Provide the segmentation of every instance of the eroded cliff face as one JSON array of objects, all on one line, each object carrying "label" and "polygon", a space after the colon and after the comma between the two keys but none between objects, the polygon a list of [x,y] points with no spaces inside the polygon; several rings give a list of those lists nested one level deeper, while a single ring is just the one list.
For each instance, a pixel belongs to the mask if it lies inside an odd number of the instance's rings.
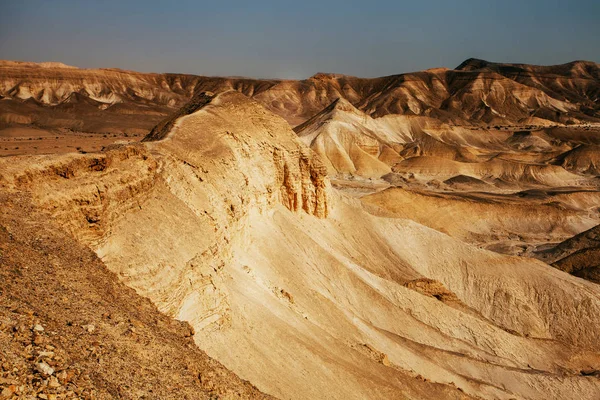
[{"label": "eroded cliff face", "polygon": [[329,183],[327,176],[327,171],[321,161],[316,159],[314,154],[309,148],[301,148],[292,152],[288,152],[279,148],[275,148],[273,156],[277,172],[276,180],[280,185],[281,190],[280,194],[282,203],[292,211],[298,211],[302,209],[307,213],[322,218],[327,217],[328,210],[327,191]]},{"label": "eroded cliff face", "polygon": [[97,246],[116,221],[130,210],[141,206],[156,184],[158,163],[143,146],[136,145],[129,146],[115,146],[102,153],[91,155],[68,155],[57,157],[38,156],[29,158],[26,166],[3,159],[0,177],[0,184],[22,191],[31,191],[41,207],[50,211],[68,232],[90,245]]},{"label": "eroded cliff face", "polygon": [[142,102],[172,106],[184,104],[192,95],[196,83],[192,75],[147,74],[115,69],[81,69],[62,65],[50,65],[22,62],[1,61],[0,66],[4,79],[0,80],[0,92],[5,96],[22,100],[33,99],[41,103],[49,105],[56,105],[67,101],[74,93],[82,95],[92,100],[110,105],[127,101]]}]

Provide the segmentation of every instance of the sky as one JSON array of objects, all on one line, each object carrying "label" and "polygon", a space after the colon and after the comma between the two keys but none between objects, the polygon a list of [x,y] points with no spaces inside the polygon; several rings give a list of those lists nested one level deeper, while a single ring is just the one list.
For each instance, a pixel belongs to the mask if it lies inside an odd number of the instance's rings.
[{"label": "sky", "polygon": [[474,0],[362,0],[246,1],[224,0],[203,1],[23,0],[0,0],[0,59],[41,62],[56,61],[83,68],[119,68],[147,72],[169,72],[216,76],[244,76],[260,78],[301,79],[319,72],[332,72],[364,77],[376,77],[439,67],[454,68],[467,58],[473,57],[498,62],[526,63],[542,65],[559,64],[575,60],[600,61],[600,0],[510,0],[496,1]]}]

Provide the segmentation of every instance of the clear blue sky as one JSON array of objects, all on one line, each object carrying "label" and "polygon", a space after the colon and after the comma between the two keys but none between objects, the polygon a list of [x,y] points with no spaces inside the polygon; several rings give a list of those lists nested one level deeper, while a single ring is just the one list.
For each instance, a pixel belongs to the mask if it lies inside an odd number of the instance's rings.
[{"label": "clear blue sky", "polygon": [[474,0],[415,0],[408,2],[396,0],[248,1],[223,0],[203,1],[170,1],[0,0],[0,58],[30,61],[58,61],[81,67],[114,67],[151,72],[178,72],[205,75],[233,75],[281,78],[305,78],[317,72],[333,72],[368,77],[381,76],[436,67],[455,67],[466,58],[475,57],[492,61],[543,64],[557,64],[579,59],[600,62],[600,0],[512,0],[496,1]]}]

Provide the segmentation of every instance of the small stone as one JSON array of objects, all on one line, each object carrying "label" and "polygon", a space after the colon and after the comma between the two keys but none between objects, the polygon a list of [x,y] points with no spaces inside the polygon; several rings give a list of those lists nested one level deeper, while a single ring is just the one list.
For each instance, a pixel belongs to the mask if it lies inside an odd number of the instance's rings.
[{"label": "small stone", "polygon": [[48,386],[51,388],[57,388],[61,386],[61,385],[56,377],[52,376],[51,375],[49,382],[48,381]]},{"label": "small stone", "polygon": [[47,340],[44,336],[39,334],[35,334],[34,341],[33,339],[34,344],[38,345],[42,345],[47,342]]},{"label": "small stone", "polygon": [[184,335],[184,337],[191,337],[195,335],[195,329],[190,325],[188,325],[186,331]]},{"label": "small stone", "polygon": [[0,396],[4,398],[8,398],[11,397],[14,392],[13,387],[5,387],[0,394]]},{"label": "small stone", "polygon": [[38,371],[44,374],[49,376],[53,374],[54,373],[54,369],[44,362],[41,362],[36,365]]},{"label": "small stone", "polygon": [[67,385],[74,377],[75,376],[75,372],[71,370],[67,371],[62,371],[56,375],[60,383],[64,384],[62,385]]},{"label": "small stone", "polygon": [[50,351],[43,351],[38,353],[40,357],[51,358],[54,356],[54,352]]},{"label": "small stone", "polygon": [[391,364],[387,355],[385,353],[381,359],[381,362],[383,365],[388,367],[392,365]]},{"label": "small stone", "polygon": [[41,324],[36,324],[33,328],[34,331],[37,332],[43,332],[44,330],[44,329]]},{"label": "small stone", "polygon": [[89,325],[83,325],[82,327],[89,333],[90,333],[94,332],[95,328],[96,327],[92,324],[87,324]]},{"label": "small stone", "polygon": [[67,379],[67,372],[63,370],[57,374],[57,378],[64,383],[66,383]]}]

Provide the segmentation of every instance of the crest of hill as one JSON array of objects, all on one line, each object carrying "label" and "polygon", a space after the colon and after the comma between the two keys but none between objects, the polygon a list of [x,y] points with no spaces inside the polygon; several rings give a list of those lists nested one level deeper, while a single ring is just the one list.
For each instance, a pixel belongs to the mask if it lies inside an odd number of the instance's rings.
[{"label": "crest of hill", "polygon": [[37,68],[60,69],[80,69],[77,67],[68,65],[61,62],[43,62],[39,63],[31,62],[18,61],[4,60],[0,60],[0,67],[20,67]]},{"label": "crest of hill", "polygon": [[562,64],[542,66],[538,65],[515,63],[499,63],[473,58],[469,58],[454,69],[460,71],[466,71],[487,70],[501,72],[521,72],[574,76],[594,78],[598,78],[598,72],[600,69],[600,65],[592,61],[578,60]]},{"label": "crest of hill", "polygon": [[[303,142],[319,155],[326,165],[330,174],[355,174],[367,177],[379,177],[390,172],[390,167],[379,159],[381,152],[380,148],[386,141],[385,136],[385,127],[378,124],[370,117],[355,107],[348,101],[342,98],[338,98],[316,115],[305,123],[295,128],[295,131]],[[400,157],[395,152],[395,157]],[[390,130],[389,134],[394,134]]]},{"label": "crest of hill", "polygon": [[332,79],[351,78],[356,78],[356,77],[348,75],[335,73],[317,72],[308,79],[313,79],[317,80],[322,79]]},{"label": "crest of hill", "polygon": [[297,126],[293,129],[299,136],[303,136],[303,132],[307,131],[316,124],[320,125],[330,120],[343,119],[345,112],[363,117],[367,117],[367,115],[358,109],[347,100],[340,97],[335,100],[317,114],[304,123]]}]

